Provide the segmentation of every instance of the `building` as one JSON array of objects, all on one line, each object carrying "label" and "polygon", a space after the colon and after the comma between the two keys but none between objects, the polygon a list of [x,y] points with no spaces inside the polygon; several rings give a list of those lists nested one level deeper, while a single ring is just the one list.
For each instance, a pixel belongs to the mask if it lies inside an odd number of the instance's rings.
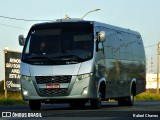
[{"label": "building", "polygon": [[[151,74],[153,73],[149,74],[146,74],[146,83],[147,81],[146,85],[146,89],[157,89],[157,74]],[[160,73],[159,75],[159,83],[160,83]],[[160,84],[159,84],[159,88],[160,88]]]}]

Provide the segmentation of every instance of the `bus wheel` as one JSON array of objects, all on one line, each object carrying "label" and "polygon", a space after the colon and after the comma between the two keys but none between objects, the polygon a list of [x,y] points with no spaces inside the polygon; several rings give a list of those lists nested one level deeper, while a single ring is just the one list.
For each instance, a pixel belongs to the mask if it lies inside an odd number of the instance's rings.
[{"label": "bus wheel", "polygon": [[131,95],[125,98],[120,98],[118,101],[119,106],[133,106],[134,102],[134,96],[132,92]]},{"label": "bus wheel", "polygon": [[101,104],[102,96],[101,92],[99,92],[98,99],[92,99],[90,100],[91,106],[93,109],[100,109],[101,108]]},{"label": "bus wheel", "polygon": [[128,97],[126,98],[126,102],[127,106],[133,106],[134,102],[134,97],[133,93]]},{"label": "bus wheel", "polygon": [[29,100],[29,106],[31,110],[40,110],[41,105],[41,101],[35,100]]}]

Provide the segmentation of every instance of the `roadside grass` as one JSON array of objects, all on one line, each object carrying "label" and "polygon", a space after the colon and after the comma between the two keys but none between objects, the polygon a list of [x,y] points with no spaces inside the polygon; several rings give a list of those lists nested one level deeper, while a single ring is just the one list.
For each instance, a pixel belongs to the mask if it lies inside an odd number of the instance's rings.
[{"label": "roadside grass", "polygon": [[140,94],[136,96],[135,97],[135,101],[160,101],[160,94],[153,93],[147,92],[145,92]]},{"label": "roadside grass", "polygon": [[[145,92],[144,92],[135,96],[134,99],[134,101],[160,101],[160,93],[158,94],[157,94],[154,92],[155,93],[147,91]],[[109,100],[109,102],[115,102],[115,100]]]},{"label": "roadside grass", "polygon": [[11,99],[7,98],[8,99],[0,99],[0,105],[5,105],[3,106],[12,105],[23,105],[27,104],[27,102],[22,100],[15,99]]},{"label": "roadside grass", "polygon": [[29,103],[27,101],[23,101],[22,99],[21,92],[9,92],[8,90],[7,94],[7,98],[4,97],[4,92],[0,92],[0,105],[23,105]]},{"label": "roadside grass", "polygon": [[[144,92],[135,96],[134,99],[134,101],[160,101],[160,93],[158,94],[156,94],[156,90],[146,90],[146,92]],[[109,102],[115,102],[115,100],[109,100]]]}]

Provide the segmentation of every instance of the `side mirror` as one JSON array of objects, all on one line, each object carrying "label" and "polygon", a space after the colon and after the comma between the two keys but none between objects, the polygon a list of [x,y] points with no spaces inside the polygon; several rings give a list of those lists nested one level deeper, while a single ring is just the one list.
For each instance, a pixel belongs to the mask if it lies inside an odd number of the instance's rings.
[{"label": "side mirror", "polygon": [[24,46],[25,42],[25,39],[23,35],[19,35],[19,45]]},{"label": "side mirror", "polygon": [[99,40],[100,42],[104,42],[106,38],[105,31],[100,31],[99,36],[100,39]]}]

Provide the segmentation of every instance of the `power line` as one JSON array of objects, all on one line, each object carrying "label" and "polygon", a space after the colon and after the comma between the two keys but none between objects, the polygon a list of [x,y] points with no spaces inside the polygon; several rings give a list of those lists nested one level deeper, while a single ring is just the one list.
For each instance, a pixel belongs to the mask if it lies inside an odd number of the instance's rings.
[{"label": "power line", "polygon": [[4,16],[0,16],[2,18],[14,20],[25,21],[55,21],[53,20],[31,20],[19,18],[11,17]]},{"label": "power line", "polygon": [[1,25],[14,28],[26,30],[30,30],[29,29],[18,27],[6,24],[0,23],[0,25]]},{"label": "power line", "polygon": [[152,45],[144,47],[145,48],[147,48],[157,46],[157,44],[153,45]]}]

